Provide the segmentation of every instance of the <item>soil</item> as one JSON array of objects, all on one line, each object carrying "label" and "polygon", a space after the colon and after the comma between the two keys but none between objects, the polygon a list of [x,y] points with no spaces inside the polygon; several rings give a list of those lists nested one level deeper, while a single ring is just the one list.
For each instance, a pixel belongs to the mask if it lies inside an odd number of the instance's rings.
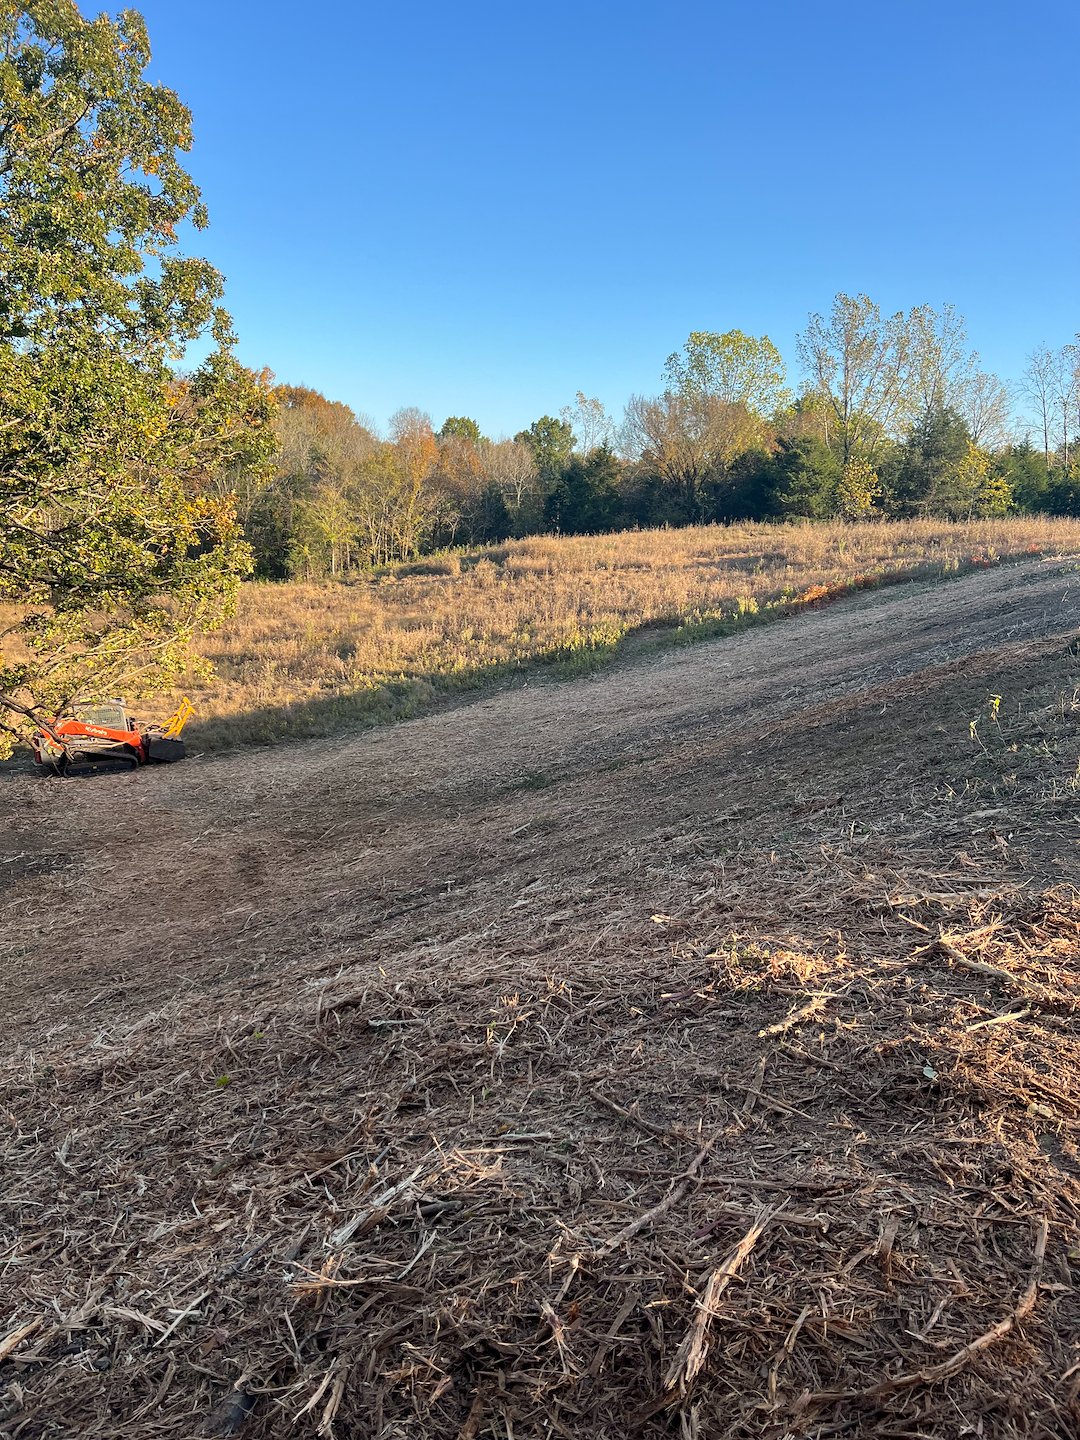
[{"label": "soil", "polygon": [[[0,780],[0,1014],[8,1047],[0,1101],[19,1143],[8,1199],[41,1246],[0,1256],[0,1312],[42,1326],[0,1371],[0,1435],[278,1434],[317,1391],[295,1432],[379,1436],[594,1435],[1073,1434],[1077,1345],[1075,1024],[1080,728],[1080,574],[1070,561],[1033,561],[861,595],[812,612],[563,683],[530,683],[390,728],[73,782],[10,773]],[[359,1194],[397,1184],[408,1212],[392,1225],[367,1216],[363,1256],[340,1231]],[[258,1185],[222,1194],[237,1136],[261,1115]],[[221,1226],[184,1260],[162,1259],[159,1234],[193,1212]],[[366,1309],[342,1280],[401,1260],[411,1276]],[[296,1203],[279,1235],[283,1176],[321,1174],[320,1155],[345,1169]],[[1010,1009],[1025,1000],[1051,1018],[1014,1054]],[[976,1084],[975,1040],[993,1049],[997,1095]],[[482,1320],[465,1314],[488,1290],[485,1256],[505,1297]],[[504,1151],[553,1145],[562,1125],[570,1138],[518,1172]],[[167,1330],[204,1281],[222,1296]],[[734,1312],[729,1324],[697,1303],[719,1285]],[[1045,1263],[1052,1275],[1025,1312],[1023,1281]],[[620,1242],[619,1235],[658,1199],[670,1209]],[[936,956],[925,983],[910,988],[914,953]],[[852,1010],[825,1023],[819,1012],[842,990]],[[1002,1336],[955,1357],[1004,1315]],[[861,1196],[823,1222],[827,1197]],[[866,1254],[878,1278],[848,1286]],[[71,1351],[82,1324],[98,1348]],[[467,1219],[435,1226],[439,1204]],[[716,1260],[747,1269],[736,1287]],[[1005,1375],[992,1346],[1011,1344]],[[116,1246],[94,1235],[108,1216]]]},{"label": "soil", "polygon": [[[942,584],[917,583],[846,600],[821,610],[575,681],[528,685],[386,729],[66,783],[19,775],[0,784],[0,874],[5,902],[3,1025],[22,1040],[128,1021],[176,987],[210,995],[237,972],[274,975],[299,951],[333,960],[395,963],[412,944],[445,942],[494,916],[500,946],[530,945],[552,894],[590,887],[596,913],[612,888],[637,898],[643,910],[665,892],[655,875],[674,839],[705,831],[727,852],[752,839],[759,847],[796,837],[814,814],[878,816],[878,791],[897,792],[899,778],[966,768],[974,751],[968,725],[993,692],[1008,706],[1048,641],[1051,656],[1080,629],[1080,573],[1051,561],[997,568]],[[1064,879],[1053,842],[1043,866]]]}]

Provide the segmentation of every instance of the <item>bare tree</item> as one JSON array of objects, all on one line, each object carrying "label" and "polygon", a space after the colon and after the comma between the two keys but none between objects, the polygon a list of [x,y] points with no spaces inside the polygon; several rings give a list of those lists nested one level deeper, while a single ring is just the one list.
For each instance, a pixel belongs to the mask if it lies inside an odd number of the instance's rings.
[{"label": "bare tree", "polygon": [[807,328],[798,339],[798,350],[809,375],[810,389],[824,396],[834,415],[833,437],[845,464],[857,453],[871,459],[883,438],[895,433],[900,425],[913,414],[914,400],[911,378],[911,339],[903,313],[882,319],[880,308],[865,295],[851,297],[841,293],[836,296],[829,318],[812,313]]},{"label": "bare tree", "polygon": [[580,389],[576,393],[574,405],[561,408],[559,417],[571,427],[576,439],[576,449],[585,459],[603,445],[611,444],[615,427],[599,398],[588,398]]},{"label": "bare tree", "polygon": [[532,448],[517,441],[504,440],[496,442],[488,442],[480,448],[480,463],[485,481],[497,485],[516,522],[528,521],[537,514],[540,498],[539,479]]},{"label": "bare tree", "polygon": [[701,489],[707,480],[721,477],[738,454],[763,440],[763,421],[740,403],[729,403],[715,396],[682,394],[669,391],[654,400],[635,395],[628,401],[622,435],[622,447],[627,454],[635,455],[675,493],[688,520],[701,518]]},{"label": "bare tree", "polygon": [[965,378],[955,399],[954,406],[967,425],[973,444],[982,449],[996,449],[1006,444],[1009,438],[1012,408],[1012,400],[1008,386],[993,374],[976,369]]},{"label": "bare tree", "polygon": [[1065,470],[1070,468],[1071,442],[1080,408],[1080,346],[1072,344],[1064,346],[1056,355],[1053,376],[1054,401],[1060,419],[1061,435],[1060,449]]},{"label": "bare tree", "polygon": [[928,305],[913,308],[904,322],[909,350],[910,380],[913,403],[921,413],[948,408],[959,410],[964,387],[977,367],[978,356],[968,348],[965,319],[947,302],[939,311]]},{"label": "bare tree", "polygon": [[1047,469],[1051,469],[1051,433],[1056,407],[1058,362],[1053,352],[1044,345],[1039,347],[1029,356],[1027,368],[1024,373],[1024,392],[1034,405],[1037,418],[1042,429],[1044,456]]},{"label": "bare tree", "polygon": [[711,458],[707,434],[701,425],[694,423],[690,407],[683,398],[670,392],[656,399],[633,395],[628,402],[623,429],[623,444],[628,453],[634,453],[677,494],[689,518],[696,518],[700,487],[709,470]]}]

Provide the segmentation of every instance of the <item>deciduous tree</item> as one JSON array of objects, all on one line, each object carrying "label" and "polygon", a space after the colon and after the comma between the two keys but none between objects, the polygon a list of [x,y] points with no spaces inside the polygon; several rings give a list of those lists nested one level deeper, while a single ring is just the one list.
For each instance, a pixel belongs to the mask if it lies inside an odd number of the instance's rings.
[{"label": "deciduous tree", "polygon": [[574,435],[577,453],[586,458],[602,446],[611,446],[614,433],[614,426],[601,401],[597,397],[588,398],[581,390],[576,392],[574,404],[563,408],[560,412],[561,420],[569,426]]},{"label": "deciduous tree", "polygon": [[1043,442],[1044,459],[1047,470],[1051,469],[1052,461],[1051,435],[1053,430],[1056,404],[1058,360],[1046,345],[1038,346],[1029,356],[1023,382],[1025,394],[1034,406]]},{"label": "deciduous tree", "polygon": [[499,489],[509,513],[514,533],[525,534],[537,528],[542,520],[542,497],[539,477],[532,447],[516,441],[501,441],[485,444],[480,451],[480,459],[485,480]]},{"label": "deciduous tree", "polygon": [[963,388],[975,368],[977,358],[968,347],[965,318],[950,304],[946,303],[939,309],[926,305],[916,306],[903,320],[908,356],[910,399],[913,412],[920,413],[958,407]]},{"label": "deciduous tree", "polygon": [[847,519],[865,519],[872,514],[875,505],[882,493],[880,478],[868,460],[852,456],[842,468],[836,487],[836,512]]},{"label": "deciduous tree", "polygon": [[911,341],[904,315],[899,312],[883,319],[879,307],[865,295],[852,296],[837,294],[828,318],[814,313],[798,341],[799,353],[807,369],[811,390],[822,396],[833,414],[829,441],[837,446],[844,465],[856,455],[872,460],[884,440],[913,415],[916,408],[911,372]]},{"label": "deciduous tree", "polygon": [[[207,223],[199,192],[177,158],[191,143],[190,114],[174,93],[143,78],[151,54],[144,24],[135,12],[85,21],[72,0],[0,5],[0,426],[0,597],[15,601],[19,619],[0,636],[0,726],[8,737],[58,712],[85,688],[141,694],[171,682],[184,666],[194,631],[220,621],[250,560],[231,502],[214,482],[242,466],[259,473],[270,461],[272,402],[269,386],[235,362],[229,318],[219,306],[222,279],[207,262],[179,253],[176,234],[183,222]],[[172,370],[189,342],[206,333],[215,343],[210,359],[184,380]]]},{"label": "deciduous tree", "polygon": [[569,461],[575,445],[575,436],[572,428],[566,420],[545,415],[532,423],[529,428],[515,435],[515,441],[528,447],[532,453],[536,470],[542,481],[549,483],[557,477]]},{"label": "deciduous tree", "polygon": [[720,485],[728,468],[739,454],[760,443],[762,422],[744,406],[709,395],[669,391],[657,398],[632,397],[627,407],[623,431],[623,446],[653,472],[676,500],[677,514],[684,522],[694,523],[706,518],[706,490]]},{"label": "deciduous tree", "polygon": [[957,466],[957,490],[960,507],[966,502],[968,518],[975,516],[997,517],[1007,514],[1013,505],[1013,494],[1007,478],[993,466],[993,456],[969,440],[967,451]]},{"label": "deciduous tree", "polygon": [[391,416],[391,431],[404,482],[401,501],[398,507],[396,524],[398,549],[404,559],[418,553],[421,538],[432,511],[432,498],[429,483],[438,459],[438,450],[429,416],[415,407],[405,407]]},{"label": "deciduous tree", "polygon": [[784,404],[789,397],[785,389],[785,367],[780,353],[768,336],[754,337],[736,329],[721,334],[712,332],[692,332],[680,352],[673,353],[666,362],[665,375],[669,389],[687,398],[708,398],[743,407],[758,415],[770,415]]},{"label": "deciduous tree", "polygon": [[1072,442],[1080,422],[1080,345],[1067,344],[1056,354],[1053,372],[1053,396],[1057,411],[1059,427],[1059,452],[1064,470],[1068,473],[1071,463]]},{"label": "deciduous tree", "polygon": [[975,369],[964,381],[957,396],[956,407],[967,426],[974,445],[993,450],[1004,446],[1009,438],[1012,404],[1009,388],[995,375]]}]

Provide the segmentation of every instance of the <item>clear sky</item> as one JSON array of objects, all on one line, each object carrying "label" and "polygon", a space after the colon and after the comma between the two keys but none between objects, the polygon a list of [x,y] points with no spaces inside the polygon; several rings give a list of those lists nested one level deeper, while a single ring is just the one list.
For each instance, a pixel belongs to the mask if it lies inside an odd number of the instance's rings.
[{"label": "clear sky", "polygon": [[810,310],[827,308],[836,290],[865,291],[888,310],[949,300],[964,314],[986,367],[1014,379],[1035,344],[1063,345],[1080,329],[1080,188],[1076,85],[1080,32],[1078,0],[740,0],[661,4],[654,0],[468,0],[385,4],[288,0],[134,0],[150,27],[155,77],[175,88],[194,113],[196,144],[189,161],[212,215],[198,247],[225,273],[243,360],[347,402],[382,425],[399,405],[475,417],[488,434],[510,433],[569,403],[579,388],[619,413],[629,393],[657,391],[664,359],[694,329],[768,332],[795,370],[795,337]]}]

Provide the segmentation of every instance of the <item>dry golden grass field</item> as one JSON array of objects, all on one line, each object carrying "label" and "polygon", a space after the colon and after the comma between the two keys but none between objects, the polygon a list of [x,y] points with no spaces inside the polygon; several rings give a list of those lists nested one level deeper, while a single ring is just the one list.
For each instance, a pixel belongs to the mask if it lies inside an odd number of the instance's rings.
[{"label": "dry golden grass field", "polygon": [[906,578],[947,576],[1021,556],[1080,551],[1080,521],[1036,517],[966,523],[923,521],[864,524],[749,525],[621,533],[596,537],[536,537],[481,550],[436,556],[345,582],[248,585],[242,590],[236,616],[201,647],[218,672],[210,684],[189,683],[199,713],[191,735],[204,750],[289,736],[313,736],[421,712],[440,694],[468,689],[540,664],[574,674],[630,649],[714,634],[826,602],[842,594]]}]

